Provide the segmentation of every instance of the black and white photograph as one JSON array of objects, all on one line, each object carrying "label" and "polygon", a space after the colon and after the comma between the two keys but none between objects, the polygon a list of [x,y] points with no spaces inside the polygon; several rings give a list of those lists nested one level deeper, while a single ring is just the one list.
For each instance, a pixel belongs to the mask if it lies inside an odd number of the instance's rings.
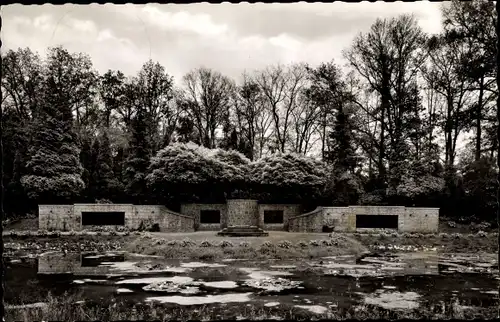
[{"label": "black and white photograph", "polygon": [[1,6],[1,138],[2,292],[4,321],[177,321],[427,319],[491,320],[499,318],[499,125],[497,67],[498,34],[496,2],[484,0],[403,2],[255,3],[34,4],[11,3]]}]

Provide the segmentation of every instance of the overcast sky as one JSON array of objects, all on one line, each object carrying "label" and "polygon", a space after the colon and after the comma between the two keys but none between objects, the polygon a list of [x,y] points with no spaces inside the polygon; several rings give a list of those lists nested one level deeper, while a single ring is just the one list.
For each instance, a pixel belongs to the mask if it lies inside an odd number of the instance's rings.
[{"label": "overcast sky", "polygon": [[426,33],[437,33],[441,30],[440,3],[420,2],[408,3],[390,3],[380,2],[313,4],[302,3],[290,4],[196,4],[178,5],[174,4],[122,5],[77,5],[69,4],[61,6],[46,5],[38,6],[8,5],[2,7],[2,51],[21,47],[28,47],[44,56],[48,46],[62,45],[72,52],[85,52],[90,56],[96,69],[101,73],[111,69],[119,69],[127,75],[135,75],[142,64],[150,58],[160,62],[177,81],[191,69],[201,66],[215,69],[237,80],[243,71],[261,68],[271,64],[301,61],[314,65],[334,59],[339,63],[343,63],[341,51],[349,46],[358,32],[366,32],[377,18],[393,17],[405,13],[413,13]]}]

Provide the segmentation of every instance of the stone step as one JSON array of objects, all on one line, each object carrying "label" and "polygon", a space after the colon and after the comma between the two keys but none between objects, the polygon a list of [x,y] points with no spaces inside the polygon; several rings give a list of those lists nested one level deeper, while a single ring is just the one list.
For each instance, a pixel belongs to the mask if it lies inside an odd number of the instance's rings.
[{"label": "stone step", "polygon": [[239,231],[243,232],[248,231],[262,231],[262,229],[229,229],[225,231]]},{"label": "stone step", "polygon": [[221,230],[218,234],[220,236],[232,236],[236,237],[249,236],[268,236],[268,232],[266,232],[260,228],[256,226],[231,226]]},{"label": "stone step", "polygon": [[267,236],[270,234],[267,232],[218,232],[217,234],[218,236],[233,237],[260,237]]}]

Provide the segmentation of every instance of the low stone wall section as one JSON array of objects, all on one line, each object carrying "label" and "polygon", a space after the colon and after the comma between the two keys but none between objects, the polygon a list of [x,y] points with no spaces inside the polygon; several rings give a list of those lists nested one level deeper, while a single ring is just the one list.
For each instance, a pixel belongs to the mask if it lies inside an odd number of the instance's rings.
[{"label": "low stone wall section", "polygon": [[181,214],[170,210],[165,207],[161,206],[160,208],[161,212],[160,216],[164,219],[164,223],[160,225],[161,231],[172,232],[190,232],[194,231],[195,221],[194,217]]},{"label": "low stone wall section", "polygon": [[429,233],[433,233],[438,232],[439,222],[439,208],[429,208],[407,207],[403,216],[400,216],[400,220],[398,226],[398,230],[402,232],[410,232]]},{"label": "low stone wall section", "polygon": [[134,208],[134,213],[133,217],[129,219],[131,229],[134,230],[138,229],[141,225],[144,227],[149,227],[155,224],[159,224],[160,231],[165,232],[190,232],[194,231],[194,217],[178,213],[170,210],[163,206],[153,205],[136,205]]},{"label": "low stone wall section", "polygon": [[[258,204],[259,212],[259,219],[261,226],[259,226],[265,230],[276,231],[287,231],[289,226],[289,218],[299,216],[301,213],[301,206],[297,204]],[[283,210],[283,224],[267,223],[264,222],[264,212],[270,210]]]},{"label": "low stone wall section", "polygon": [[82,212],[125,212],[125,226],[118,225],[114,226],[113,225],[99,226],[101,227],[105,227],[108,229],[118,229],[118,227],[124,227],[130,230],[135,230],[139,228],[137,215],[135,214],[134,205],[130,204],[74,204],[73,209],[74,214],[80,221],[80,227],[78,230],[88,229],[86,230],[93,230],[93,226],[82,225]]},{"label": "low stone wall section", "polygon": [[[194,221],[194,230],[212,230],[216,231],[220,230],[225,227],[226,223],[227,215],[227,204],[181,204],[180,214],[187,216],[192,217]],[[200,223],[200,210],[216,210],[220,211],[220,215],[221,221],[219,224],[204,224]]]},{"label": "low stone wall section", "polygon": [[319,208],[309,213],[294,217],[288,219],[289,223],[289,231],[304,232],[321,232],[324,225],[332,227],[334,231],[343,232],[356,232],[356,215],[398,215],[398,232],[409,232],[432,233],[438,231],[439,219],[439,208],[426,208],[395,206],[350,206],[348,207],[325,207]]},{"label": "low stone wall section", "polygon": [[322,232],[323,223],[324,219],[323,208],[320,207],[310,212],[294,217],[288,218],[289,231],[294,232]]},{"label": "low stone wall section", "polygon": [[323,221],[322,225],[330,227],[333,227],[333,231],[343,232],[352,232],[356,231],[356,215],[350,212],[348,207],[323,207]]},{"label": "low stone wall section", "polygon": [[73,205],[39,205],[38,216],[39,214],[39,229],[42,230],[61,230],[59,231],[81,230],[81,217],[74,214],[73,209]]},{"label": "low stone wall section", "polygon": [[94,231],[95,225],[82,225],[82,212],[125,212],[125,225],[103,225],[98,227],[105,227],[110,230],[124,228],[131,230],[137,230],[141,228],[151,227],[155,223],[159,224],[160,231],[171,232],[194,231],[194,218],[171,211],[164,206],[154,205],[111,204],[77,204],[73,205],[39,205],[39,229],[46,230],[53,230],[68,231],[72,230],[77,231],[85,229]]}]

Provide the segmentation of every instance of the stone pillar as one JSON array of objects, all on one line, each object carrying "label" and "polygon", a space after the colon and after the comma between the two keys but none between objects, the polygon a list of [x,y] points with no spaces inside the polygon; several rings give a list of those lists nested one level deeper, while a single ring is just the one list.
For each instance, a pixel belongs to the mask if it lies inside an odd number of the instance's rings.
[{"label": "stone pillar", "polygon": [[259,226],[260,222],[259,217],[258,204],[258,200],[240,199],[228,199],[227,202],[227,222],[226,220],[227,227],[236,226]]}]

